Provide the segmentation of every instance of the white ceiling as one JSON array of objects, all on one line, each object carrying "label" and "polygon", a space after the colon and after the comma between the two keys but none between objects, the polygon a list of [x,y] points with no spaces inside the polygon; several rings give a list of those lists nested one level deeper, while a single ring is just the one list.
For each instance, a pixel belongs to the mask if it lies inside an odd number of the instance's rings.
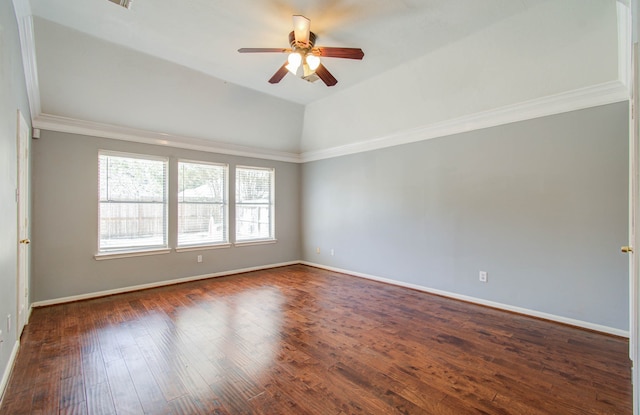
[{"label": "white ceiling", "polygon": [[[219,79],[301,104],[311,103],[457,41],[509,17],[550,0],[387,0],[251,0],[133,0],[130,11],[106,0],[30,0],[31,10],[34,15],[98,38],[196,70]],[[361,47],[366,54],[362,61],[325,58],[324,64],[340,82],[330,89],[320,82],[310,84],[289,74],[280,84],[272,85],[266,82],[287,58],[283,54],[239,54],[236,50],[242,47],[288,47],[288,34],[292,28],[291,18],[292,14],[302,14],[311,19],[311,30],[319,36],[316,44],[322,46]]]}]

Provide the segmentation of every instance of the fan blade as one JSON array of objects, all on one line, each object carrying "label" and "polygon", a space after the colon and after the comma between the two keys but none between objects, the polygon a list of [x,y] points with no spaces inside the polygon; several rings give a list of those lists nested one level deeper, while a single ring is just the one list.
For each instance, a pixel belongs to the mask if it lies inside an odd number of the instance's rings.
[{"label": "fan blade", "polygon": [[364,52],[359,48],[353,48],[331,47],[318,47],[313,49],[313,53],[319,56],[328,57],[340,58],[355,59],[361,60],[364,56]]},{"label": "fan blade", "polygon": [[269,80],[268,82],[272,84],[276,84],[280,82],[288,72],[287,68],[286,67],[288,63],[289,62],[285,62],[278,70]]},{"label": "fan blade", "polygon": [[302,15],[293,15],[293,22],[294,34],[296,43],[301,44],[305,46],[308,45],[309,40],[310,26],[310,20]]},{"label": "fan blade", "polygon": [[338,81],[336,79],[321,63],[316,69],[315,72],[322,81],[329,87],[336,85]]},{"label": "fan blade", "polygon": [[240,53],[290,53],[292,50],[288,48],[241,48],[237,50]]}]

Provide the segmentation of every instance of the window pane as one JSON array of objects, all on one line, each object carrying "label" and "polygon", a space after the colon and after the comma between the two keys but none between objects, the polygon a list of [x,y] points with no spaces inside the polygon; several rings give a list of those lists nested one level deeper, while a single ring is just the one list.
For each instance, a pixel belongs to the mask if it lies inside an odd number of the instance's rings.
[{"label": "window pane", "polygon": [[100,218],[99,223],[99,252],[120,251],[167,247],[167,200],[166,196],[167,172],[167,161],[105,154],[99,154],[99,161],[99,214]]},{"label": "window pane", "polygon": [[228,166],[187,162],[178,162],[179,175],[178,212],[178,246],[224,243],[228,242],[227,187]]},{"label": "window pane", "polygon": [[236,170],[236,241],[244,241],[274,238],[273,207],[273,187],[274,169],[239,167]]}]

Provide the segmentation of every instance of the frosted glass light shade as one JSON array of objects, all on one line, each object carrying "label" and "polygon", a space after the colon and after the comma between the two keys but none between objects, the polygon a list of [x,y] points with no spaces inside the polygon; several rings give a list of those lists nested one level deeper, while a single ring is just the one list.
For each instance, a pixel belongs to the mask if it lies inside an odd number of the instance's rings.
[{"label": "frosted glass light shade", "polygon": [[295,75],[302,61],[302,57],[299,53],[295,52],[293,52],[289,54],[288,59],[288,65],[286,65],[286,67],[291,73]]},{"label": "frosted glass light shade", "polygon": [[306,57],[306,62],[311,70],[316,70],[318,67],[320,63],[320,58],[317,56],[310,54],[309,53]]}]

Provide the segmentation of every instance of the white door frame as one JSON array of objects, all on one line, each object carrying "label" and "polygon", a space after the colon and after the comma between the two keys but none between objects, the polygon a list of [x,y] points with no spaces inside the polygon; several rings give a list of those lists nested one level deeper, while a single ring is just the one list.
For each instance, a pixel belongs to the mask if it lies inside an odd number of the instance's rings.
[{"label": "white door frame", "polygon": [[29,208],[30,199],[29,194],[30,177],[29,173],[30,147],[30,128],[21,112],[17,110],[17,147],[18,185],[16,193],[18,215],[17,219],[18,223],[18,228],[17,283],[17,289],[16,330],[16,335],[19,340],[24,327],[28,321],[28,316],[30,308],[29,301],[30,250],[29,247],[30,241],[29,237],[30,233]]},{"label": "white door frame", "polygon": [[632,364],[633,404],[635,415],[640,415],[639,404],[639,398],[640,374],[638,370],[638,359],[640,355],[640,343],[638,319],[639,295],[639,273],[638,254],[637,250],[640,246],[637,241],[640,230],[637,219],[640,217],[638,196],[640,192],[639,185],[638,172],[640,161],[640,143],[638,139],[638,97],[637,93],[638,67],[638,43],[633,44],[633,72],[631,84],[631,91],[629,115],[629,202],[629,243],[633,250],[629,254],[629,314],[629,354]]},{"label": "white door frame", "polygon": [[638,252],[640,248],[640,225],[638,221],[640,217],[640,181],[639,174],[640,164],[639,113],[639,105],[640,68],[638,63],[640,50],[638,43],[638,12],[639,0],[632,0],[627,4],[630,8],[630,43],[627,47],[631,54],[631,59],[627,62],[629,94],[629,227],[629,243],[633,250],[630,254],[629,261],[629,355],[632,365],[631,377],[633,400],[633,415],[640,415],[640,316],[639,312],[640,302],[640,270]]}]

